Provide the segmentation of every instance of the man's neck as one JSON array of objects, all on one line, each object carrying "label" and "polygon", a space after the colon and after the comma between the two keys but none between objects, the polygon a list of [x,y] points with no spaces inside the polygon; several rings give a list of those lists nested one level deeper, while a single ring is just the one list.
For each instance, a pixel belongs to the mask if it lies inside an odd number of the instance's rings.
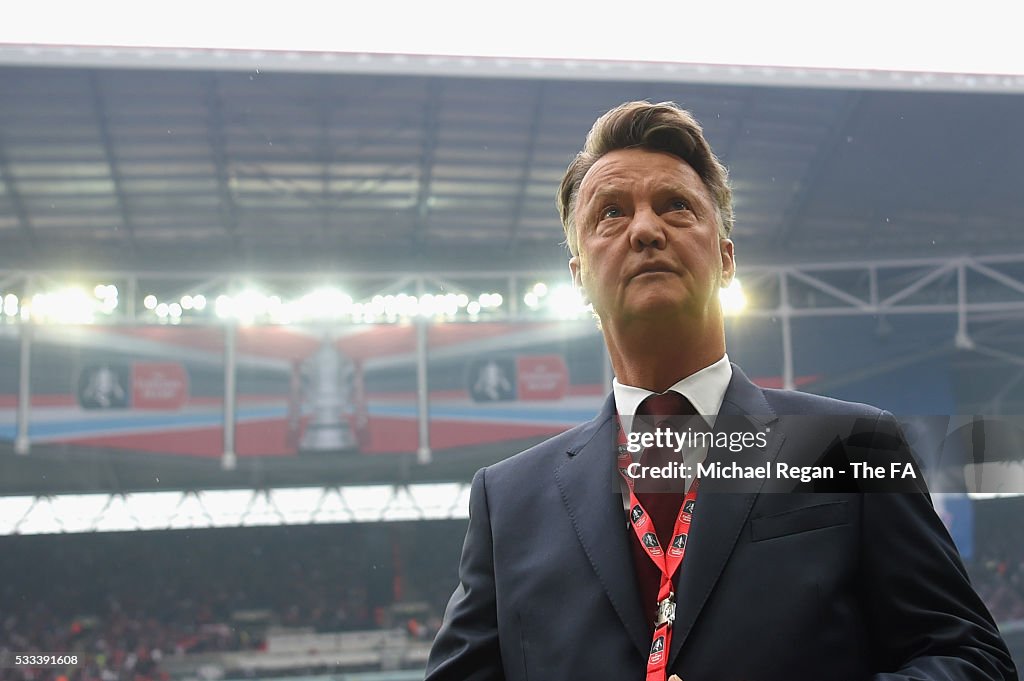
[{"label": "man's neck", "polygon": [[614,373],[620,383],[661,393],[668,389],[680,380],[695,373],[721,359],[725,352],[724,327],[712,325],[711,330],[688,328],[658,328],[635,324],[629,325],[628,330],[605,326],[603,331]]}]

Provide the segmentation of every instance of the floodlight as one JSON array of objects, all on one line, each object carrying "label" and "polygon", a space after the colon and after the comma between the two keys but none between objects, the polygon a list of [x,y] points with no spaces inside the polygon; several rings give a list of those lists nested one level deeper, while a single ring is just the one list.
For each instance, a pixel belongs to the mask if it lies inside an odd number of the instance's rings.
[{"label": "floodlight", "polygon": [[590,311],[590,306],[584,301],[581,293],[574,287],[563,283],[553,288],[547,298],[547,305],[551,312],[562,318],[576,318]]},{"label": "floodlight", "polygon": [[719,297],[724,315],[732,316],[739,315],[746,307],[748,302],[739,279],[735,277],[728,287],[719,290]]},{"label": "floodlight", "polygon": [[397,316],[408,317],[417,316],[419,309],[419,302],[417,297],[408,295],[403,293],[396,297],[392,310],[388,312],[389,316],[393,315]]},{"label": "floodlight", "polygon": [[352,313],[353,298],[334,287],[323,287],[314,290],[302,297],[294,307],[296,311],[296,316],[308,319],[327,318],[339,318]]},{"label": "floodlight", "polygon": [[9,293],[4,296],[2,308],[5,315],[9,317],[13,317],[17,315],[19,310],[19,300],[18,296],[12,293]]},{"label": "floodlight", "polygon": [[90,297],[81,287],[71,287],[53,292],[33,295],[31,307],[31,315],[39,321],[49,321],[59,323],[88,323],[93,321],[93,314],[95,310],[95,299]]},{"label": "floodlight", "polygon": [[436,315],[444,304],[444,296],[435,296],[428,293],[420,297],[419,302],[419,309],[418,311],[420,316],[429,317]]},{"label": "floodlight", "polygon": [[481,307],[488,308],[496,307],[500,306],[503,301],[503,297],[498,293],[484,293],[479,296],[478,301]]},{"label": "floodlight", "polygon": [[224,319],[232,316],[234,309],[234,303],[231,297],[223,294],[217,297],[215,303],[215,313],[218,318]]},{"label": "floodlight", "polygon": [[250,324],[254,322],[256,318],[266,314],[270,305],[270,300],[262,293],[254,289],[247,289],[234,298],[232,314],[238,319],[246,324]]},{"label": "floodlight", "polygon": [[376,295],[372,298],[368,308],[364,305],[364,313],[372,317],[378,317],[383,315],[385,311],[385,298],[380,295]]}]

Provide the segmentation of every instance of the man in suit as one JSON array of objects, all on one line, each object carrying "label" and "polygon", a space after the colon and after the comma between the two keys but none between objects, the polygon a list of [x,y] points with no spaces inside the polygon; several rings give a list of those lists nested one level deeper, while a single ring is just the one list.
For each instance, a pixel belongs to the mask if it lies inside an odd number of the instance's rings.
[{"label": "man in suit", "polygon": [[[558,197],[574,282],[594,307],[614,369],[613,391],[595,419],[477,473],[471,486],[470,519],[456,588],[427,663],[427,681],[540,680],[732,681],[1017,679],[1016,671],[991,617],[975,592],[918,475],[909,486],[890,481],[872,491],[848,481],[731,480],[710,471],[682,476],[667,488],[651,489],[637,473],[662,467],[666,450],[679,464],[816,465],[850,472],[851,464],[911,463],[894,417],[873,407],[755,386],[728,360],[719,291],[735,276],[731,199],[726,173],[689,113],[670,103],[631,102],[602,115],[564,177]],[[633,416],[650,416],[658,425],[675,414],[692,415],[686,430],[714,436],[700,444],[674,449],[650,445],[637,461],[630,452],[641,432]],[[739,453],[728,445],[735,434],[750,435]]]}]

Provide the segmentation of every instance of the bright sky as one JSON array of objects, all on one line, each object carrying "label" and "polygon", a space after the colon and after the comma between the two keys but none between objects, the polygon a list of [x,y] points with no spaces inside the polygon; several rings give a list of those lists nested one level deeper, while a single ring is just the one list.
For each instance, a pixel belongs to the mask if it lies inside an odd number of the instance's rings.
[{"label": "bright sky", "polygon": [[272,2],[257,0],[89,0],[14,0],[6,5],[0,28],[0,43],[215,48],[558,58],[820,67],[1024,75],[1024,52],[1019,31],[1024,24],[1024,3],[1019,0],[972,0],[968,2],[936,2],[932,0],[861,0],[842,4],[825,0],[700,1],[624,0],[614,4],[601,0],[510,0],[502,3],[479,0],[360,1],[288,0]]}]

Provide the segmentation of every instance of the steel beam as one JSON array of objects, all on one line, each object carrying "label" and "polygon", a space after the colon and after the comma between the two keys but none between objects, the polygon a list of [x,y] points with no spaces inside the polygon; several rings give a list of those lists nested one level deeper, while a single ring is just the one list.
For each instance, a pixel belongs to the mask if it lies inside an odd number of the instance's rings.
[{"label": "steel beam", "polygon": [[783,246],[787,245],[797,225],[803,221],[809,199],[816,194],[815,190],[823,177],[826,165],[836,158],[836,151],[839,146],[845,143],[848,136],[847,132],[859,111],[865,95],[861,92],[854,91],[846,93],[842,106],[829,131],[827,139],[822,143],[817,145],[817,149],[787,207],[783,213],[778,235],[774,241]]},{"label": "steel beam", "polygon": [[3,130],[0,128],[0,179],[4,183],[7,196],[17,220],[29,253],[34,252],[36,245],[36,237],[23,199],[17,187],[17,182],[11,169],[9,160],[7,156],[5,140]]},{"label": "steel beam", "polygon": [[442,92],[442,85],[440,80],[430,80],[428,87],[427,97],[424,107],[422,126],[424,136],[419,167],[419,185],[416,200],[416,216],[412,241],[413,253],[420,253],[426,240],[426,232],[430,206],[430,194],[440,123],[440,111]]},{"label": "steel beam", "polygon": [[224,326],[224,390],[223,413],[223,452],[221,460],[222,469],[231,470],[237,466],[237,457],[235,444],[237,401],[236,379],[237,375],[237,326],[230,323]]},{"label": "steel beam", "polygon": [[511,223],[506,245],[507,249],[515,249],[518,235],[521,225],[535,154],[540,127],[540,123],[543,113],[546,90],[546,84],[542,82],[537,85],[537,90],[527,137],[526,148],[514,205],[514,213]]},{"label": "steel beam", "polygon": [[[429,464],[432,460],[432,454],[430,444],[429,393],[428,370],[428,321],[424,318],[418,318],[415,324],[416,332],[416,360],[418,437],[417,460],[418,464]],[[418,279],[417,284],[417,295],[421,296],[425,293],[423,279]]]},{"label": "steel beam", "polygon": [[20,325],[19,377],[16,422],[16,433],[14,445],[14,452],[19,455],[27,455],[30,450],[29,424],[31,419],[31,349],[33,334],[33,326],[31,322],[27,322]]},{"label": "steel beam", "polygon": [[98,73],[92,70],[89,75],[89,82],[95,116],[102,146],[106,162],[109,168],[119,213],[128,238],[129,247],[134,253],[137,249],[136,236],[136,230],[123,186],[123,180],[116,155],[108,121],[106,104],[103,98]]},{"label": "steel beam", "polygon": [[228,169],[229,162],[224,120],[223,101],[220,92],[218,75],[212,74],[204,79],[204,95],[208,118],[207,125],[207,134],[214,165],[220,201],[219,207],[223,225],[235,249],[240,249],[240,242],[238,208],[231,185],[231,175]]}]

